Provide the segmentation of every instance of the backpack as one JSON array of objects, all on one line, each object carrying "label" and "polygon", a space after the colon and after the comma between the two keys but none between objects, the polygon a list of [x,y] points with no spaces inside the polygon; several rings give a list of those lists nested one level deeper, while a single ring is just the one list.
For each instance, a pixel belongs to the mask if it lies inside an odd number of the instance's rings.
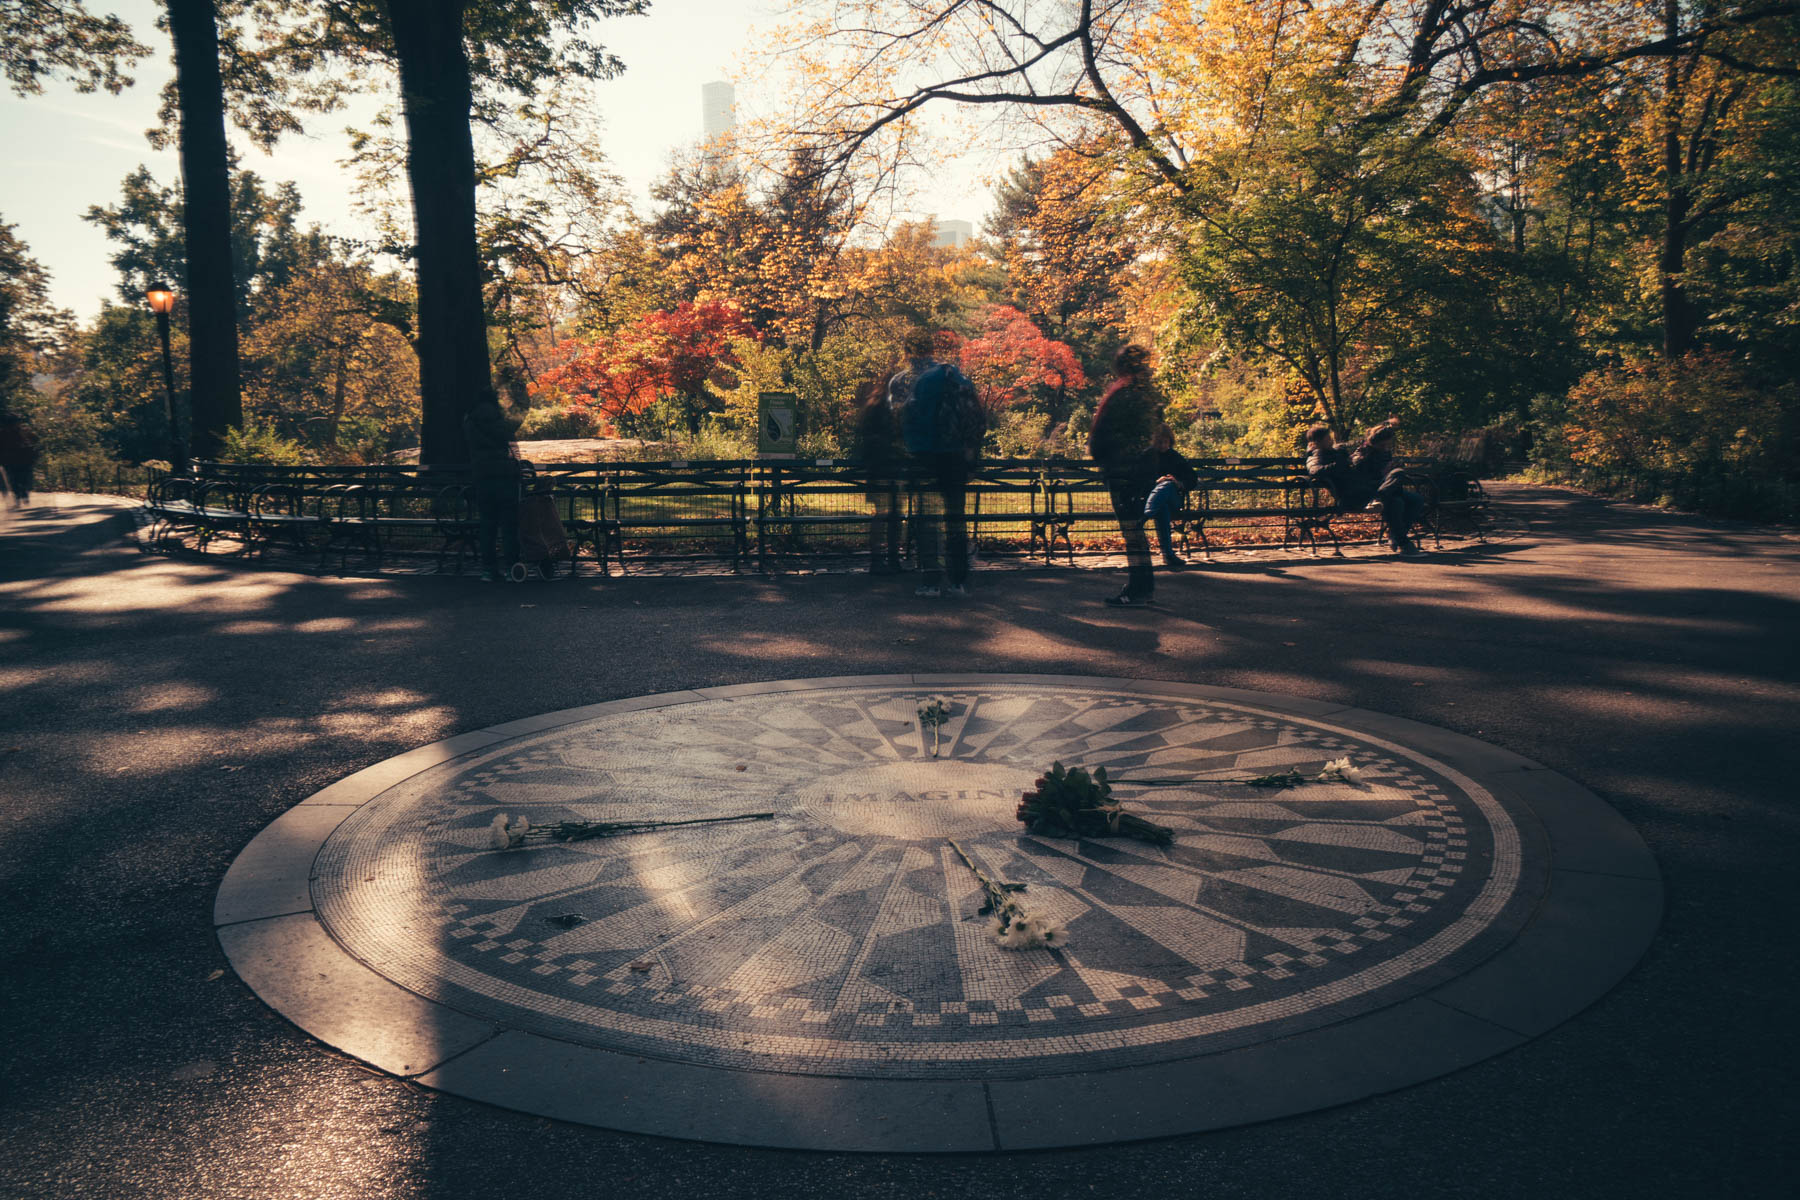
[{"label": "backpack", "polygon": [[972,382],[965,374],[953,367],[946,367],[946,373],[951,376],[949,394],[941,400],[938,409],[939,443],[943,452],[959,452],[970,461],[979,458],[987,428],[987,416]]},{"label": "backpack", "polygon": [[963,373],[951,364],[937,363],[921,373],[913,383],[908,401],[898,410],[901,438],[907,452],[914,455],[949,453],[961,453],[966,457],[978,456],[986,430],[986,416],[972,383]]},{"label": "backpack", "polygon": [[914,381],[905,403],[899,406],[899,420],[901,439],[907,453],[917,455],[936,453],[939,448],[939,407],[947,391],[948,369],[945,364],[937,364],[922,372]]}]

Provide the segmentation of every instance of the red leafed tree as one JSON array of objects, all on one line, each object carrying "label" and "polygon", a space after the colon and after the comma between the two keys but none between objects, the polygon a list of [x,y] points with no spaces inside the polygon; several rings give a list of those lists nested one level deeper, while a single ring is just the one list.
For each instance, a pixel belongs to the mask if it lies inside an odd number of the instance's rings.
[{"label": "red leafed tree", "polygon": [[960,349],[960,366],[978,387],[987,406],[997,411],[1041,396],[1058,406],[1070,390],[1084,387],[1088,383],[1072,349],[1065,343],[1047,338],[1021,310],[999,304],[988,309],[981,334],[964,342]]},{"label": "red leafed tree", "polygon": [[671,395],[682,398],[690,430],[697,431],[705,403],[705,384],[715,371],[740,365],[731,345],[732,339],[753,336],[753,329],[735,305],[717,299],[681,304],[675,310],[650,312],[604,341],[575,341],[576,351],[569,359],[538,377],[532,392],[567,401],[573,407],[595,411],[608,423],[622,415],[639,413],[658,400]]}]

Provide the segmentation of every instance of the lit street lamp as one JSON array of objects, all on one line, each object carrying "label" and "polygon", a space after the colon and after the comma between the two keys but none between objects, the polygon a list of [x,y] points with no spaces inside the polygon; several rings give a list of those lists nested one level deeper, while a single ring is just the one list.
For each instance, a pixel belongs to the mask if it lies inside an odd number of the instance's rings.
[{"label": "lit street lamp", "polygon": [[180,475],[188,472],[188,464],[185,444],[181,436],[175,400],[170,331],[170,317],[175,301],[174,291],[165,284],[156,283],[147,290],[146,297],[157,318],[162,350],[163,369],[170,430],[170,459],[173,470]]}]

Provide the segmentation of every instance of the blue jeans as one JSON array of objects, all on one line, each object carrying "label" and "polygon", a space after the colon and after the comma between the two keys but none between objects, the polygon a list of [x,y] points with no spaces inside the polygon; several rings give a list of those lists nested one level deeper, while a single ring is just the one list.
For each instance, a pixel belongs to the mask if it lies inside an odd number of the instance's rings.
[{"label": "blue jeans", "polygon": [[1153,522],[1161,554],[1166,558],[1172,556],[1172,518],[1181,509],[1184,499],[1184,492],[1174,479],[1166,479],[1157,483],[1151,491],[1145,503],[1144,517]]}]

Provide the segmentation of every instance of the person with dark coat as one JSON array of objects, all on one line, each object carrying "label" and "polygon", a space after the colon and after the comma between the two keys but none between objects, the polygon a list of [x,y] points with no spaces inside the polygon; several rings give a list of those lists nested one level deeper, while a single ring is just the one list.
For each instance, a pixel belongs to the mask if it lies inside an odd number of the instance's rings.
[{"label": "person with dark coat", "polygon": [[1107,598],[1106,604],[1119,607],[1140,607],[1154,602],[1154,577],[1145,525],[1147,503],[1160,472],[1154,443],[1165,430],[1161,403],[1150,383],[1150,352],[1138,345],[1126,345],[1115,358],[1115,378],[1096,408],[1089,434],[1089,453],[1101,468],[1125,544],[1128,567],[1128,579],[1120,595]]},{"label": "person with dark coat", "polygon": [[1424,510],[1423,497],[1404,486],[1405,470],[1394,465],[1394,446],[1398,423],[1396,417],[1390,419],[1369,430],[1363,442],[1350,456],[1351,465],[1380,504],[1390,547],[1397,552],[1410,555],[1421,553],[1421,549],[1409,534]]},{"label": "person with dark coat", "polygon": [[1310,478],[1328,490],[1342,512],[1362,511],[1374,498],[1374,488],[1368,485],[1363,474],[1352,467],[1349,446],[1336,442],[1331,429],[1324,424],[1312,426],[1306,433],[1307,454],[1306,470]]},{"label": "person with dark coat", "polygon": [[469,451],[473,488],[479,520],[479,546],[485,582],[496,582],[502,579],[502,558],[508,570],[519,561],[519,505],[521,474],[514,438],[518,425],[503,413],[496,393],[489,387],[463,417],[463,427]]},{"label": "person with dark coat", "polygon": [[1417,494],[1403,487],[1403,471],[1392,466],[1394,433],[1397,423],[1391,420],[1373,428],[1356,450],[1335,441],[1331,430],[1323,424],[1314,426],[1306,432],[1308,475],[1331,492],[1341,511],[1357,512],[1379,502],[1390,547],[1407,555],[1421,552],[1408,533],[1423,509],[1423,501]]},{"label": "person with dark coat", "polygon": [[1145,517],[1153,524],[1164,566],[1172,570],[1184,569],[1187,564],[1172,548],[1173,519],[1181,510],[1186,501],[1187,494],[1198,487],[1198,476],[1193,467],[1174,446],[1172,433],[1164,428],[1153,437],[1152,450],[1157,477],[1145,503]]},{"label": "person with dark coat", "polygon": [[934,337],[921,328],[907,335],[903,347],[906,357],[887,384],[889,404],[905,455],[921,581],[914,593],[922,597],[967,597],[970,566],[966,503],[970,465],[979,459],[984,427],[974,385],[956,365],[936,360]]},{"label": "person with dark coat", "polygon": [[853,453],[865,472],[867,498],[873,509],[870,524],[871,574],[893,574],[899,572],[900,514],[898,500],[899,456],[898,433],[888,393],[889,376],[883,374],[860,385],[857,392],[858,414]]},{"label": "person with dark coat", "polygon": [[37,440],[29,426],[20,418],[10,413],[0,413],[0,472],[4,473],[14,507],[23,507],[29,504],[38,449]]}]

